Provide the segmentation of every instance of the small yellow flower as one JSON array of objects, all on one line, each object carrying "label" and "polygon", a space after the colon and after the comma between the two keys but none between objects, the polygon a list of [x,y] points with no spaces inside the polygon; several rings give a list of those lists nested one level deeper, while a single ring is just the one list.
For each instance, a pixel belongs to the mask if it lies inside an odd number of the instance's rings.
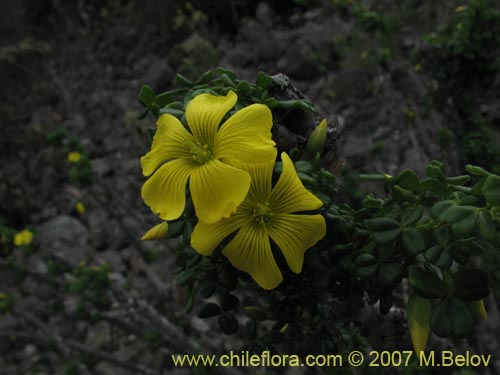
[{"label": "small yellow flower", "polygon": [[70,163],[74,164],[78,163],[81,159],[81,155],[80,153],[76,151],[73,151],[68,153],[68,157],[67,158]]},{"label": "small yellow flower", "polygon": [[460,13],[466,10],[467,8],[467,6],[463,5],[459,5],[461,6],[457,6],[455,9],[455,12],[458,13]]},{"label": "small yellow flower", "polygon": [[34,235],[30,230],[24,229],[24,230],[15,234],[14,239],[14,245],[17,246],[27,246],[31,244],[33,239]]},{"label": "small yellow flower", "polygon": [[231,217],[212,224],[199,221],[192,232],[191,245],[196,251],[204,255],[211,255],[224,238],[237,231],[234,237],[222,251],[235,267],[250,274],[255,281],[262,287],[269,290],[280,284],[283,278],[272,253],[270,239],[278,246],[291,270],[295,273],[301,273],[305,251],[326,235],[326,225],[323,216],[319,214],[313,215],[293,214],[297,212],[319,209],[323,202],[306,189],[298,177],[292,162],[286,153],[281,153],[283,171],[276,185],[272,189],[273,162],[256,165],[245,165],[252,178],[251,186],[246,198]]},{"label": "small yellow flower", "polygon": [[80,215],[84,215],[86,211],[86,207],[85,206],[82,202],[78,201],[75,205],[75,209]]},{"label": "small yellow flower", "polygon": [[163,222],[159,224],[150,229],[147,233],[143,235],[142,240],[160,240],[164,239],[168,237],[168,224],[167,222]]},{"label": "small yellow flower", "polygon": [[414,67],[414,69],[416,72],[420,72],[422,68],[421,64],[416,64]]},{"label": "small yellow flower", "polygon": [[174,220],[181,216],[185,207],[185,190],[189,179],[189,188],[197,217],[203,222],[214,223],[225,217],[229,217],[244,199],[250,187],[250,176],[248,172],[232,165],[230,161],[235,160],[247,163],[259,163],[268,162],[275,157],[275,144],[271,139],[272,115],[268,107],[262,104],[254,104],[237,111],[221,125],[220,124],[226,113],[237,103],[237,96],[232,90],[225,96],[216,96],[208,94],[201,94],[192,99],[188,105],[185,113],[189,132],[177,118],[169,114],[164,114],[159,118],[151,150],[140,159],[144,176],[151,176],[144,184],[142,190],[142,199],[162,220]]}]

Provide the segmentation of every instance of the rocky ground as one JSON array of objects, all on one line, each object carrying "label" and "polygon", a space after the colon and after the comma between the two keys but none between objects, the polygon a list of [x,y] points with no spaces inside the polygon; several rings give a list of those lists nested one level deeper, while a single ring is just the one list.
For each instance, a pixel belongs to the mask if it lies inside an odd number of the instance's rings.
[{"label": "rocky ground", "polygon": [[[168,354],[172,352],[220,352],[239,348],[239,341],[214,332],[208,322],[185,313],[186,293],[176,284],[174,243],[145,243],[140,240],[143,233],[157,222],[139,196],[143,180],[138,159],[146,152],[145,132],[154,119],[136,120],[142,108],[135,98],[142,84],[147,84],[159,91],[172,87],[176,70],[192,77],[216,65],[232,69],[243,79],[254,80],[259,69],[271,74],[284,73],[318,106],[319,111],[337,118],[341,136],[338,152],[346,166],[341,175],[350,193],[345,199],[355,198],[356,173],[394,173],[408,167],[422,174],[429,160],[444,160],[450,173],[459,173],[463,162],[451,124],[455,115],[424,106],[421,101],[437,84],[412,60],[410,51],[419,46],[422,32],[432,31],[455,5],[451,1],[435,7],[432,21],[425,16],[434,8],[425,1],[415,12],[427,22],[399,30],[391,59],[380,58],[380,38],[360,30],[350,14],[312,3],[308,6],[297,6],[295,2],[262,2],[251,6],[243,2],[226,2],[232,7],[220,8],[182,6],[173,1],[170,9],[157,0],[141,9],[133,0],[125,10],[112,1],[100,6],[84,1],[75,2],[75,7],[55,1],[41,1],[39,6],[5,1],[0,58],[3,80],[2,128],[0,171],[0,214],[13,229],[31,226],[37,234],[32,252],[13,248],[14,258],[30,271],[22,276],[0,262],[0,291],[17,295],[14,313],[0,316],[0,374],[48,373],[145,374],[190,374],[191,370],[172,369]],[[88,297],[63,291],[51,277],[54,261],[68,267],[85,264],[111,266],[109,298],[113,307],[95,324],[87,318],[93,308],[81,309]],[[89,182],[74,182],[69,177],[71,166],[66,159],[68,148],[76,140],[90,159],[92,174]],[[478,338],[475,348],[489,353],[500,352],[495,334],[498,330],[498,306],[493,299],[489,304],[491,320],[479,331],[488,339]],[[85,204],[85,214],[75,210],[76,202]],[[172,24],[160,24],[168,10]],[[492,116],[499,114],[491,107]]]}]

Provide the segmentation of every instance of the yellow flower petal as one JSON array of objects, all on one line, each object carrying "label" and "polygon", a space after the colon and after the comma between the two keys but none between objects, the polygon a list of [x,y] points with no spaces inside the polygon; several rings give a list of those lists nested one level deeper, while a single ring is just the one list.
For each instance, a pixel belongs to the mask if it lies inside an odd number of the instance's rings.
[{"label": "yellow flower petal", "polygon": [[188,105],[186,109],[186,119],[189,127],[194,135],[200,143],[205,144],[212,145],[216,133],[223,118],[228,111],[236,104],[238,97],[233,91],[229,91],[226,96],[216,96],[209,94],[201,94],[193,98]]},{"label": "yellow flower petal", "polygon": [[170,159],[185,157],[191,157],[191,150],[186,143],[193,143],[194,139],[192,135],[188,132],[177,118],[169,114],[164,114],[158,119],[156,132],[153,138],[151,150],[141,158],[141,163],[143,174],[147,176],[151,175],[160,165]]},{"label": "yellow flower petal", "polygon": [[176,219],[183,213],[185,205],[185,192],[187,181],[191,173],[201,166],[192,159],[182,158],[168,162],[159,168],[154,175],[150,177],[142,187],[142,197],[144,201],[150,208],[164,220],[172,220]]},{"label": "yellow flower petal", "polygon": [[247,163],[263,163],[272,160],[275,155],[274,147],[275,143],[271,139],[272,116],[271,112],[267,106],[260,104],[254,104],[240,110],[231,116],[221,127],[215,138],[214,151],[215,157],[220,158],[235,159]]},{"label": "yellow flower petal", "polygon": [[237,213],[229,218],[220,220],[219,222],[211,224],[200,222],[197,223],[191,235],[191,246],[199,253],[203,255],[211,255],[220,242],[229,235],[245,224],[249,219],[248,215]]},{"label": "yellow flower petal", "polygon": [[291,270],[296,273],[301,273],[305,251],[311,247],[326,235],[326,226],[325,219],[320,215],[304,215],[282,214],[275,214],[271,219],[267,226],[270,237],[278,246],[284,255],[287,263]]},{"label": "yellow flower petal", "polygon": [[244,199],[250,187],[250,177],[249,173],[243,170],[232,167],[218,160],[213,159],[200,166],[192,173],[190,181],[190,190],[197,217],[201,221],[207,223],[214,223],[225,217],[226,218],[236,211],[236,209]]},{"label": "yellow flower petal", "polygon": [[230,261],[234,267],[250,274],[255,281],[263,288],[269,290],[274,288],[282,282],[283,278],[274,258],[271,249],[268,236],[265,227],[254,223],[251,223],[242,227],[231,242],[226,246],[222,252]]},{"label": "yellow flower petal", "polygon": [[323,202],[305,188],[297,175],[293,163],[286,153],[282,152],[281,156],[283,167],[283,171],[271,194],[270,203],[273,211],[279,213],[290,213],[318,209],[323,205]]},{"label": "yellow flower petal", "polygon": [[148,232],[147,232],[143,235],[142,240],[160,240],[164,239],[168,237],[168,224],[167,222],[163,222],[151,228]]},{"label": "yellow flower petal", "polygon": [[272,178],[274,167],[274,157],[272,161],[266,163],[256,164],[248,164],[233,160],[228,163],[236,168],[248,171],[251,177],[251,183],[249,191],[245,201],[253,203],[268,202],[272,189]]}]

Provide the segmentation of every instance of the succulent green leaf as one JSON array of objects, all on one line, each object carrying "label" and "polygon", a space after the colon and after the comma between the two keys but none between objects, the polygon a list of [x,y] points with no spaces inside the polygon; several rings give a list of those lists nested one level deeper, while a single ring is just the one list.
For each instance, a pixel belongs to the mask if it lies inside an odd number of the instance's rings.
[{"label": "succulent green leaf", "polygon": [[406,226],[411,225],[415,223],[422,217],[423,213],[423,207],[421,206],[418,206],[414,207],[410,207],[406,208],[402,211],[401,218],[401,224],[402,226]]},{"label": "succulent green leaf", "polygon": [[480,211],[479,216],[479,226],[480,232],[482,237],[491,243],[495,243],[497,239],[496,227],[493,221],[489,212]]},{"label": "succulent green leaf", "polygon": [[450,287],[440,278],[434,273],[424,268],[416,266],[411,266],[409,273],[409,280],[410,284],[414,289],[416,293],[425,298],[437,298],[447,296],[451,291]]},{"label": "succulent green leaf", "polygon": [[450,296],[443,299],[434,309],[431,316],[430,325],[432,330],[437,336],[445,338],[452,337],[456,337],[463,338],[468,336],[472,332],[474,325],[474,318],[464,302],[455,296]]},{"label": "succulent green leaf", "polygon": [[416,255],[420,253],[425,250],[426,246],[426,240],[424,234],[420,230],[416,228],[411,227],[404,230],[402,237],[402,241],[405,247],[411,254]]},{"label": "succulent green leaf", "polygon": [[417,176],[413,170],[409,169],[405,169],[398,175],[393,179],[393,184],[396,184],[401,186],[402,188],[410,190],[417,190],[419,187],[419,180]]},{"label": "succulent green leaf", "polygon": [[467,164],[465,168],[467,172],[473,175],[482,176],[488,176],[490,173],[484,169],[478,166],[468,165]]},{"label": "succulent green leaf", "polygon": [[198,317],[203,319],[208,318],[219,315],[221,313],[221,309],[220,308],[217,304],[211,302],[204,305],[203,305],[199,312]]},{"label": "succulent green leaf", "polygon": [[491,173],[487,178],[484,184],[483,188],[483,192],[487,202],[491,206],[496,206],[500,205],[500,176],[495,175]]},{"label": "succulent green leaf", "polygon": [[449,269],[452,264],[452,258],[448,250],[443,247],[444,246],[434,246],[427,250],[424,254],[425,259],[431,263],[442,269]]},{"label": "succulent green leaf", "polygon": [[445,180],[451,185],[463,185],[469,181],[470,181],[471,177],[468,175],[460,175],[462,176],[449,177]]},{"label": "succulent green leaf", "polygon": [[381,285],[385,285],[391,282],[401,276],[403,269],[402,265],[398,263],[392,262],[385,263],[381,263],[379,266],[377,275]]},{"label": "succulent green leaf", "polygon": [[468,267],[461,267],[453,276],[453,286],[454,294],[464,300],[471,301],[482,299],[486,298],[489,294],[489,281],[488,274],[481,270]]},{"label": "succulent green leaf", "polygon": [[399,223],[395,220],[387,217],[380,217],[370,221],[370,226],[373,231],[373,238],[377,243],[382,244],[387,244],[393,242],[398,238],[401,233],[401,227]]},{"label": "succulent green leaf", "polygon": [[231,314],[226,312],[222,312],[219,317],[219,326],[224,334],[229,335],[233,334],[237,332],[239,328],[239,324],[236,318]]},{"label": "succulent green leaf", "polygon": [[452,207],[456,206],[456,202],[449,200],[445,201],[442,201],[437,203],[432,207],[431,214],[432,217],[441,221],[444,221],[444,215],[446,211]]},{"label": "succulent green leaf", "polygon": [[355,271],[358,276],[363,277],[369,277],[373,275],[377,271],[379,263],[377,258],[370,254],[361,254],[356,258],[355,263]]}]

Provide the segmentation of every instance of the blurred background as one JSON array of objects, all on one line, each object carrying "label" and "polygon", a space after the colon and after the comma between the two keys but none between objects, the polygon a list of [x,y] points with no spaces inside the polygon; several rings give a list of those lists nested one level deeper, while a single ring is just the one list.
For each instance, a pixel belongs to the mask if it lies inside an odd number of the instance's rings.
[{"label": "blurred background", "polygon": [[[355,204],[361,192],[368,189],[355,177],[360,173],[395,173],[409,167],[422,176],[427,163],[434,159],[444,161],[448,175],[463,173],[465,164],[475,164],[500,173],[500,7],[497,1],[469,0],[420,1],[286,0],[256,2],[247,0],[193,1],[120,1],[0,0],[0,273],[0,311],[11,310],[0,317],[0,374],[137,374],[193,374],[193,369],[172,369],[169,353],[177,351],[211,353],[238,349],[242,341],[213,330],[210,322],[185,313],[186,292],[177,284],[172,244],[140,242],[141,235],[158,222],[139,197],[143,180],[138,159],[147,151],[145,130],[155,124],[153,117],[137,120],[142,108],[136,97],[143,83],[151,86],[157,93],[175,87],[175,72],[194,79],[208,69],[219,66],[234,70],[239,78],[254,81],[260,69],[268,74],[285,73],[323,114],[337,117],[340,136],[338,150],[343,167],[338,173],[343,185],[342,198]],[[494,363],[489,369],[446,369],[452,374],[496,373],[500,368],[498,301],[500,293],[500,256],[486,261],[495,292],[486,303],[490,319],[482,324],[466,345],[481,354],[492,354]],[[409,349],[411,344],[401,316],[386,340],[398,349]],[[414,369],[407,373],[443,373]],[[227,373],[245,373],[245,369],[228,369]],[[15,236],[26,229],[34,236]]]}]

